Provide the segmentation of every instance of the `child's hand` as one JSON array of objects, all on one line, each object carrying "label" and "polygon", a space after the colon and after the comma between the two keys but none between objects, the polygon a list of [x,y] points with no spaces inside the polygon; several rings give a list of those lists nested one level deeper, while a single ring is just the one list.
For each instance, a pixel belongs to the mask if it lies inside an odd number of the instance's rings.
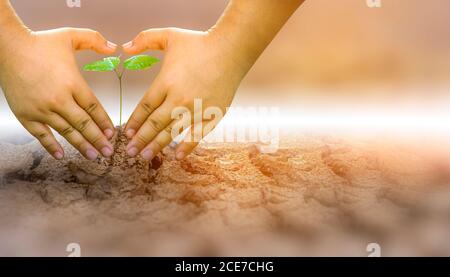
[{"label": "child's hand", "polygon": [[64,137],[88,159],[93,160],[98,157],[99,152],[105,156],[109,156],[114,152],[108,140],[113,134],[114,126],[102,106],[92,92],[78,70],[74,55],[75,50],[89,49],[104,54],[111,54],[115,52],[116,46],[108,42],[97,32],[86,29],[63,28],[44,32],[33,32],[27,31],[16,35],[13,39],[1,42],[0,55],[0,82],[10,107],[18,119],[27,130],[40,141],[47,151],[57,159],[63,158],[64,153],[62,148],[53,135],[49,127],[53,128]]},{"label": "child's hand", "polygon": [[[151,159],[172,141],[171,128],[174,124],[171,115],[173,109],[181,106],[186,107],[193,113],[194,99],[202,99],[203,110],[212,106],[220,108],[224,114],[231,103],[238,87],[247,70],[239,61],[228,48],[226,41],[221,40],[206,32],[197,32],[171,28],[169,29],[152,29],[141,33],[131,42],[124,45],[124,51],[130,54],[136,54],[149,50],[162,50],[166,52],[163,65],[160,73],[137,107],[129,120],[125,130],[128,137],[132,139],[128,147],[128,154],[133,157],[140,153],[146,159]],[[182,142],[176,149],[176,159],[182,159],[193,151],[199,142]]]}]

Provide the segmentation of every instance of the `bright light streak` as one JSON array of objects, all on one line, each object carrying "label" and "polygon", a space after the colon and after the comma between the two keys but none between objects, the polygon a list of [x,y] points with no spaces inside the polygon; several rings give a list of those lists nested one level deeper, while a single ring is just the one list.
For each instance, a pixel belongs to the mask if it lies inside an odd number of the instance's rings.
[{"label": "bright light streak", "polygon": [[[364,111],[361,109],[352,111],[352,107],[346,108],[338,109],[287,109],[279,108],[279,116],[267,116],[261,117],[257,115],[251,116],[244,116],[238,112],[231,112],[226,115],[221,123],[228,126],[230,125],[238,127],[243,126],[250,126],[261,121],[269,126],[277,126],[280,130],[295,131],[311,131],[332,134],[336,132],[366,134],[380,133],[387,134],[429,135],[450,136],[450,109],[423,110],[419,111],[410,110],[408,111],[403,110],[397,111],[386,109],[368,110]],[[12,132],[23,130],[23,128],[10,112],[4,112],[0,114],[0,137],[6,135]],[[113,115],[113,119],[118,119],[118,116]]]}]

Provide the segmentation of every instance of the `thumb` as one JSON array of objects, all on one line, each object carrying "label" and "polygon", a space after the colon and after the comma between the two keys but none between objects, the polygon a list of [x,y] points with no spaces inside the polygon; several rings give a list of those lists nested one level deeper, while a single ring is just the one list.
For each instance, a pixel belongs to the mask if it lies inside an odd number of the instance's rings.
[{"label": "thumb", "polygon": [[131,55],[138,54],[145,51],[150,50],[165,50],[167,46],[168,37],[169,35],[170,29],[164,28],[166,29],[151,29],[144,31],[140,33],[131,41],[122,45],[123,48],[126,53]]},{"label": "thumb", "polygon": [[113,43],[106,40],[99,32],[89,29],[72,29],[71,32],[73,46],[75,50],[92,50],[100,54],[111,54],[115,52],[117,48],[117,45]]}]

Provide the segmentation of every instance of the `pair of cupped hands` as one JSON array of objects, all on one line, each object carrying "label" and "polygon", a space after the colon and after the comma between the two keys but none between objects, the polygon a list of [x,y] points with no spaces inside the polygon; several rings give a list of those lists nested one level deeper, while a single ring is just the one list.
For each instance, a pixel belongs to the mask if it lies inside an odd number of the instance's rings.
[{"label": "pair of cupped hands", "polygon": [[[79,151],[87,159],[94,160],[101,156],[110,157],[114,152],[110,139],[114,136],[115,128],[111,120],[81,74],[75,58],[75,52],[79,50],[92,50],[100,54],[109,55],[121,50],[117,45],[107,40],[98,32],[88,29],[64,28],[34,33],[28,29],[18,33],[9,41],[0,58],[0,81],[9,105],[20,122],[43,146],[55,159],[64,159],[65,152],[50,129],[55,130]],[[134,55],[150,50],[163,50],[165,54],[161,70],[137,106],[124,129],[126,136],[131,140],[127,147],[127,154],[133,157],[139,155],[149,161],[166,146],[172,142],[171,127],[176,123],[171,115],[174,108],[182,106],[193,111],[194,99],[201,99],[204,106],[214,106],[225,110],[231,103],[237,88],[245,73],[220,38],[209,32],[194,31],[171,28],[164,29],[151,29],[140,33],[131,41],[122,45],[123,51],[127,54]],[[199,142],[182,142],[176,146],[176,159],[182,159],[192,152]]]}]

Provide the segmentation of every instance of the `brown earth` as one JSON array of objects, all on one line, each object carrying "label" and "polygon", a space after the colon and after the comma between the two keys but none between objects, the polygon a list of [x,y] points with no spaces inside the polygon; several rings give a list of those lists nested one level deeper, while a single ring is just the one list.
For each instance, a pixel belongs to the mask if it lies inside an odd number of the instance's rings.
[{"label": "brown earth", "polygon": [[257,146],[248,144],[203,145],[184,161],[179,162],[174,159],[173,150],[168,148],[152,163],[126,157],[124,150],[126,139],[122,137],[115,138],[117,151],[112,159],[100,159],[94,162],[87,161],[65,143],[66,159],[56,162],[36,143],[22,145],[0,144],[0,255],[67,255],[66,245],[75,241],[81,245],[82,255],[141,255],[160,256],[183,255],[263,255],[338,255],[367,256],[366,246],[373,242],[380,244],[383,255],[450,255],[450,243],[448,236],[450,229],[450,175],[445,162],[434,157],[393,144],[365,143],[327,137],[295,135],[285,139],[280,150],[274,154],[260,154]]}]

